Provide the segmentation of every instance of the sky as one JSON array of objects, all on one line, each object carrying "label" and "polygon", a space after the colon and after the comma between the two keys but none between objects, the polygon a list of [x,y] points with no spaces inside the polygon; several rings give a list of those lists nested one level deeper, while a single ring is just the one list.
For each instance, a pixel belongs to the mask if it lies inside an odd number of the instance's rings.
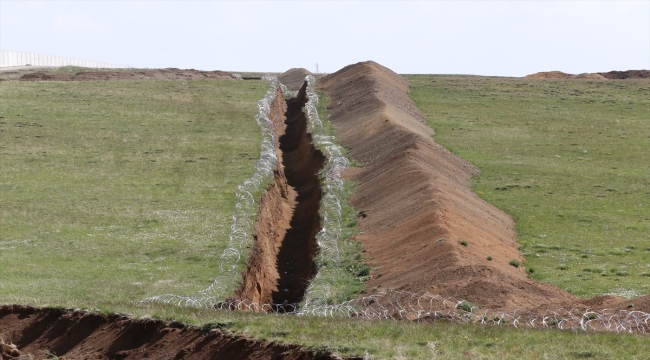
[{"label": "sky", "polygon": [[521,76],[541,71],[559,70],[569,73],[600,72],[615,70],[650,69],[650,0],[626,1],[315,1],[54,1],[0,0],[0,49],[40,53],[142,68],[176,67],[209,70],[264,72],[282,72],[297,66],[328,73],[360,61],[373,60],[399,73],[462,74],[501,76]]}]

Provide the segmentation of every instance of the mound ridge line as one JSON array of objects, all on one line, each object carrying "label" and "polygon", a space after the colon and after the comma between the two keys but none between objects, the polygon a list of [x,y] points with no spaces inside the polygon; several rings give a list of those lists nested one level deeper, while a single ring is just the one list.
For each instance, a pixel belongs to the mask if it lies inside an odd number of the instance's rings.
[{"label": "mound ridge line", "polygon": [[299,346],[262,341],[234,335],[218,330],[202,331],[198,327],[185,326],[177,322],[169,322],[151,319],[131,319],[121,315],[107,315],[76,310],[49,308],[38,309],[33,307],[14,305],[0,306],[0,333],[4,342],[15,344],[19,353],[0,342],[0,358],[7,359],[21,358],[28,359],[30,354],[36,358],[49,358],[47,352],[70,359],[216,359],[232,360],[241,359],[288,359],[292,360],[321,359],[341,359],[332,355],[305,350]]},{"label": "mound ridge line", "polygon": [[[478,174],[479,170],[434,142],[433,132],[425,123],[425,118],[408,97],[408,82],[396,73],[371,61],[348,66],[321,79],[320,87],[330,98],[330,120],[340,144],[350,150],[350,154],[362,167],[346,174],[361,182],[350,203],[363,214],[359,220],[364,233],[357,236],[367,253],[367,263],[372,269],[372,278],[367,284],[368,293],[379,290],[402,290],[418,293],[441,294],[467,300],[495,310],[604,307],[621,307],[627,300],[607,296],[586,300],[547,284],[528,279],[523,267],[515,268],[508,263],[513,259],[523,262],[523,255],[519,252],[512,217],[484,201],[471,191],[468,181],[470,177]],[[644,296],[638,301],[642,308],[647,301]]]}]

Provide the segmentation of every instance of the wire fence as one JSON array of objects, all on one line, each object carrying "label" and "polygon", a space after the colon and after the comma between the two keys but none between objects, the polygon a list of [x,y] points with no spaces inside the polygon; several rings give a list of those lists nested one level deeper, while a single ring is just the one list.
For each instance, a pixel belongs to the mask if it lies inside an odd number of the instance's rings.
[{"label": "wire fence", "polygon": [[91,61],[72,58],[34,53],[17,51],[2,50],[0,53],[0,67],[34,66],[50,66],[54,67],[63,66],[75,66],[91,68],[125,68],[127,67],[108,63]]}]

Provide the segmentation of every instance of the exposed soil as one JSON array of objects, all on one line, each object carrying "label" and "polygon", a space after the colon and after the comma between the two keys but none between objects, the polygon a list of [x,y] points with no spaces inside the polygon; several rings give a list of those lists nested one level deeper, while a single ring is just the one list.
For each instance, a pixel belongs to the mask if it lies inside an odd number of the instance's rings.
[{"label": "exposed soil", "polygon": [[650,70],[630,70],[626,71],[616,71],[593,73],[570,74],[559,71],[541,72],[524,76],[527,79],[589,79],[594,80],[617,79],[637,79],[650,78]]},{"label": "exposed soil", "polygon": [[286,128],[285,119],[287,107],[279,87],[276,92],[275,101],[271,104],[270,115],[276,134],[276,155],[279,160],[274,175],[273,181],[266,190],[260,201],[254,236],[255,242],[247,260],[247,266],[243,276],[243,282],[234,294],[235,299],[246,299],[257,303],[272,304],[273,295],[278,289],[277,284],[279,277],[277,266],[277,255],[287,231],[295,208],[297,194],[295,190],[287,184],[279,139],[284,133]]},{"label": "exposed soil", "polygon": [[245,299],[260,303],[277,304],[294,304],[300,302],[310,280],[316,273],[316,267],[313,260],[318,250],[315,236],[320,229],[319,205],[321,197],[320,180],[317,172],[323,167],[325,156],[313,147],[311,136],[307,131],[307,120],[303,110],[306,101],[306,83],[303,79],[303,84],[297,97],[284,102],[280,90],[276,94],[276,100],[272,106],[271,115],[279,141],[276,145],[276,153],[281,160],[274,174],[274,180],[261,199],[256,227],[255,244],[247,261],[247,267],[243,277],[244,281],[235,294],[235,299]]},{"label": "exposed soil", "polygon": [[41,71],[26,73],[19,78],[20,81],[96,81],[119,80],[201,80],[212,79],[217,80],[236,79],[233,75],[229,73],[221,71],[203,71],[191,69],[187,70],[171,68],[165,69],[137,70],[121,70],[111,71],[107,70],[97,71],[85,71],[75,74],[55,74]]},{"label": "exposed soil", "polygon": [[318,250],[316,236],[321,227],[319,210],[320,202],[322,195],[318,173],[323,167],[325,156],[313,146],[311,136],[307,131],[307,119],[303,109],[307,101],[306,92],[307,83],[305,81],[297,97],[287,101],[286,126],[285,134],[280,138],[280,147],[288,185],[294,188],[297,192],[296,205],[290,225],[282,244],[277,259],[277,266],[280,276],[278,283],[278,290],[273,295],[273,304],[292,303],[298,303],[302,298],[310,280],[315,276],[317,270],[314,259]]},{"label": "exposed soil", "polygon": [[0,359],[38,359],[51,358],[55,355],[62,359],[211,359],[341,359],[328,354],[311,352],[298,346],[256,340],[230,334],[224,329],[202,329],[186,326],[180,323],[149,319],[134,320],[120,315],[106,315],[78,311],[48,308],[40,309],[25,306],[9,305],[0,308]]},{"label": "exposed soil", "polygon": [[[367,291],[396,289],[420,293],[440,294],[468,300],[478,305],[496,310],[525,309],[553,309],[565,306],[593,307],[599,300],[589,303],[556,287],[529,279],[523,268],[509,265],[510,260],[524,261],[517,242],[512,217],[481,199],[471,191],[468,180],[480,171],[433,141],[433,131],[424,122],[424,117],[408,97],[408,82],[392,71],[374,62],[364,62],[348,66],[322,79],[321,86],[330,98],[330,120],[333,124],[338,141],[362,167],[348,171],[347,175],[361,182],[350,203],[364,215],[358,219],[364,232],[356,238],[364,247],[372,278],[367,284]],[[614,298],[604,302],[624,308],[630,304],[629,300]],[[649,297],[638,299],[635,310],[646,308]]]},{"label": "exposed soil", "polygon": [[294,91],[298,91],[303,85],[306,76],[313,74],[306,69],[302,68],[293,68],[279,75],[278,76],[279,81],[286,86],[289,90]]},{"label": "exposed soil", "polygon": [[628,70],[626,71],[618,71],[602,72],[597,73],[608,79],[641,79],[650,78],[650,70]]}]

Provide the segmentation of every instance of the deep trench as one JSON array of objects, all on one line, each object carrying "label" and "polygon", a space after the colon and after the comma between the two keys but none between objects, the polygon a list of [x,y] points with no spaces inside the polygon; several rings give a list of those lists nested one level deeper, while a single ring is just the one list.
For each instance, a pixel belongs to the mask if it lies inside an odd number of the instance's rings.
[{"label": "deep trench", "polygon": [[280,137],[279,141],[287,184],[297,191],[296,204],[290,223],[277,255],[276,266],[279,276],[277,283],[277,291],[272,292],[272,300],[274,304],[292,304],[300,302],[310,281],[316,274],[317,270],[314,259],[318,251],[316,236],[321,227],[319,208],[322,194],[318,172],[322,169],[326,157],[312,145],[312,136],[307,132],[307,118],[303,110],[307,101],[306,90],[307,83],[304,83],[297,97],[287,100],[286,122],[285,134]]},{"label": "deep trench", "polygon": [[[312,145],[312,136],[307,132],[307,118],[303,110],[307,101],[306,90],[307,83],[304,83],[297,96],[284,102],[280,89],[276,93],[276,100],[271,107],[271,116],[278,138],[276,149],[280,162],[274,172],[274,179],[262,196],[255,228],[254,245],[248,257],[242,283],[233,296],[233,300],[247,300],[255,303],[283,305],[300,303],[310,281],[316,275],[317,269],[314,259],[318,251],[316,236],[321,227],[319,208],[322,195],[318,173],[323,167],[326,157]],[[273,306],[275,311],[288,311],[293,307]]]}]

